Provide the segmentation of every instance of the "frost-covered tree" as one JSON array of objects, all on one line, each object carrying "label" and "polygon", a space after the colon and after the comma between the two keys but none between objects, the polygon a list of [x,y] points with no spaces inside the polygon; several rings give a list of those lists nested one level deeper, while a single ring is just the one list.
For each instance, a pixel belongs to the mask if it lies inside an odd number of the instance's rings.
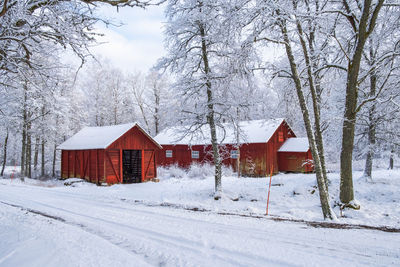
[{"label": "frost-covered tree", "polygon": [[152,127],[150,127],[150,132],[156,135],[163,129],[168,125],[168,120],[172,119],[176,115],[177,111],[178,101],[173,97],[173,93],[170,89],[170,83],[167,78],[167,76],[154,71],[147,74],[145,79],[146,93],[146,100],[152,123]]},{"label": "frost-covered tree", "polygon": [[242,28],[236,23],[232,24],[230,19],[242,18],[238,11],[246,11],[237,7],[245,5],[246,1],[229,2],[223,1],[195,0],[188,0],[182,1],[170,0],[166,9],[167,23],[165,32],[168,55],[160,61],[160,66],[168,69],[177,76],[174,86],[181,100],[182,114],[177,120],[189,126],[185,134],[195,131],[204,125],[208,125],[210,142],[212,147],[215,170],[215,199],[219,199],[222,188],[221,179],[222,175],[219,145],[222,140],[218,140],[217,133],[217,128],[222,126],[222,120],[225,114],[226,108],[230,109],[231,98],[225,98],[229,95],[226,93],[235,77],[250,75],[249,56],[252,50],[242,42]]},{"label": "frost-covered tree", "polygon": [[107,60],[100,59],[92,62],[89,66],[82,71],[79,78],[79,84],[81,89],[84,94],[84,100],[86,103],[88,115],[88,121],[89,125],[94,125],[99,126],[119,124],[133,120],[135,115],[133,112],[129,112],[132,108],[132,103],[128,101],[130,99],[128,86],[125,75],[117,68],[111,65]]},{"label": "frost-covered tree", "polygon": [[[331,209],[328,188],[328,184],[324,153],[321,120],[321,99],[322,93],[321,78],[321,74],[317,72],[321,61],[323,60],[322,55],[329,42],[325,34],[320,33],[324,30],[331,28],[331,24],[324,20],[324,27],[321,26],[322,19],[321,16],[322,11],[319,1],[313,3],[306,1],[261,1],[256,7],[256,13],[261,14],[255,19],[254,34],[254,41],[259,42],[264,41],[282,45],[285,50],[288,66],[281,70],[277,70],[277,74],[290,79],[297,95],[297,98],[313,158],[322,209],[324,218],[333,219],[335,216]],[[310,96],[311,109],[309,108],[307,98],[308,93]]]}]

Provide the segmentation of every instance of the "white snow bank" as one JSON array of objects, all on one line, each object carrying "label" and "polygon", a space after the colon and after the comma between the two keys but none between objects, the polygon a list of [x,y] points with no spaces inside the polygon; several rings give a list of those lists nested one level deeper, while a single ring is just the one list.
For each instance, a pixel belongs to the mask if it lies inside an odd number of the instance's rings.
[{"label": "white snow bank", "polygon": [[[65,191],[87,196],[93,199],[118,201],[122,199],[134,203],[136,201],[158,205],[167,203],[185,207],[195,207],[212,211],[221,211],[261,215],[265,214],[269,179],[261,178],[237,178],[234,173],[230,172],[229,176],[224,176],[222,180],[223,193],[227,196],[220,201],[213,200],[214,188],[214,169],[210,166],[195,166],[191,169],[185,170],[175,167],[158,169],[158,176],[161,182],[155,183],[151,182],[138,184],[119,184],[108,187],[100,187],[87,183],[77,183],[77,187],[65,186],[63,181],[53,182],[55,181],[44,182],[27,179],[23,183],[18,179],[0,179],[0,185],[51,187],[46,190]],[[367,182],[363,179],[357,178],[362,176],[361,172],[354,172],[354,183],[355,197],[362,207],[360,211],[344,210],[344,217],[340,217],[340,209],[336,204],[339,198],[339,184],[340,178],[338,173],[328,173],[329,178],[332,182],[329,188],[332,207],[341,222],[355,224],[365,224],[369,225],[399,227],[400,222],[400,175],[400,170],[378,170],[373,172],[373,182]],[[279,174],[272,177],[272,182],[269,209],[271,215],[296,219],[323,221],[316,182],[315,174]],[[238,198],[238,201],[231,201],[232,198]]]}]

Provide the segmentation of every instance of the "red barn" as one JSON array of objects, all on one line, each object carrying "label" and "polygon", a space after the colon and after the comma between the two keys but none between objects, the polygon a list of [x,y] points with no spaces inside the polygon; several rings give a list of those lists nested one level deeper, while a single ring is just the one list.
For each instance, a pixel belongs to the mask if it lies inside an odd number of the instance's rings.
[{"label": "red barn", "polygon": [[[288,138],[295,137],[294,133],[284,119],[272,119],[270,120],[257,120],[240,122],[239,127],[239,152],[237,148],[237,130],[230,124],[225,124],[221,127],[217,129],[218,140],[221,145],[220,150],[224,165],[230,166],[237,172],[237,161],[239,156],[240,164],[240,172],[245,175],[254,176],[264,176],[269,174],[272,167],[274,173],[278,172],[280,163],[278,156],[278,150]],[[184,126],[178,127],[174,127],[166,129],[156,136],[155,140],[162,145],[163,149],[158,155],[157,160],[157,164],[164,166],[173,165],[175,164],[181,167],[188,167],[193,163],[204,163],[213,161],[212,148],[210,144],[209,129],[207,125],[184,136],[182,134],[189,132]]]},{"label": "red barn", "polygon": [[136,123],[129,123],[120,125],[97,127],[88,127],[84,128],[59,146],[58,149],[62,150],[61,163],[61,174],[62,178],[78,177],[97,184],[134,183],[147,181],[157,177],[155,156],[156,152],[162,148],[153,138]]},{"label": "red barn", "polygon": [[313,171],[312,158],[311,151],[309,147],[308,138],[290,138],[285,141],[285,143],[279,148],[278,153],[279,171],[290,172],[309,172]]}]

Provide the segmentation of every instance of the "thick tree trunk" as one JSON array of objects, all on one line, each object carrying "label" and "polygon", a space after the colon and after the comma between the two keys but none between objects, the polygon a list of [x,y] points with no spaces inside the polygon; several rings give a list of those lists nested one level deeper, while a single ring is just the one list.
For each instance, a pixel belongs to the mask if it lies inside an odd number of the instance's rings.
[{"label": "thick tree trunk", "polygon": [[286,22],[282,21],[281,28],[285,44],[285,48],[288,60],[290,65],[292,76],[294,82],[300,106],[302,113],[307,135],[310,145],[311,152],[314,160],[314,167],[316,175],[321,205],[324,218],[333,219],[336,217],[331,208],[329,202],[329,195],[324,178],[322,172],[320,159],[317,150],[308,110],[304,95],[303,94],[301,82],[298,72],[287,31]]},{"label": "thick tree trunk", "polygon": [[[365,44],[369,35],[373,31],[379,11],[383,4],[384,0],[379,0],[370,19],[371,0],[364,0],[364,4],[362,12],[361,18],[358,24],[356,44],[354,49],[354,53],[349,61],[347,71],[346,94],[344,115],[342,131],[342,145],[340,157],[341,166],[340,167],[340,201],[347,207],[358,209],[361,207],[356,203],[354,201],[354,195],[352,173],[352,159],[354,143],[354,137],[356,118],[356,114],[358,95],[358,78],[362,56]],[[350,21],[353,17],[349,17]]]},{"label": "thick tree trunk", "polygon": [[6,134],[6,136],[4,142],[3,159],[2,167],[1,171],[0,176],[3,176],[4,175],[5,165],[6,167],[7,155],[7,148],[9,135],[9,131],[7,127]]},{"label": "thick tree trunk", "polygon": [[[207,121],[210,128],[211,139],[215,169],[215,194],[214,198],[217,200],[221,197],[222,185],[222,169],[220,156],[216,130],[215,116],[214,111],[213,96],[211,88],[211,84],[210,80],[207,80],[205,86],[206,84],[207,96],[207,109],[208,107],[207,116]],[[210,72],[206,42],[205,41],[205,31],[203,25],[199,25],[200,34],[202,41],[201,40],[202,52],[202,58],[204,66],[205,75],[208,76]]]}]

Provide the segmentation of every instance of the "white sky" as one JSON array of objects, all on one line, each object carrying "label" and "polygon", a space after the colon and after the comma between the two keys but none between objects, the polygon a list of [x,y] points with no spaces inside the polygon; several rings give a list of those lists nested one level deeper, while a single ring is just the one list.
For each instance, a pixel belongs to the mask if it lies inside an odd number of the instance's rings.
[{"label": "white sky", "polygon": [[164,55],[163,40],[163,34],[164,8],[159,6],[144,9],[138,8],[121,8],[117,11],[116,7],[102,7],[98,13],[103,17],[111,18],[116,24],[124,23],[118,27],[109,25],[108,27],[103,23],[99,23],[97,27],[97,32],[105,35],[97,40],[102,43],[91,49],[93,53],[109,60],[114,66],[119,68],[125,72],[129,72],[140,71],[145,72],[155,64],[159,58]]}]

